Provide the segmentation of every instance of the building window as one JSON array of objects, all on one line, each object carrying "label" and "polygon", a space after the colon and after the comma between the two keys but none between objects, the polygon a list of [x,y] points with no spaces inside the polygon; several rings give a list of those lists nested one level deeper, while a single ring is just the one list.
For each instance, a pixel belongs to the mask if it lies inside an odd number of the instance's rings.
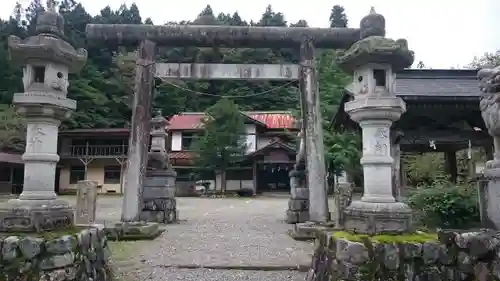
[{"label": "building window", "polygon": [[70,184],[75,184],[79,182],[77,181],[85,180],[85,168],[82,166],[71,166],[70,171]]},{"label": "building window", "polygon": [[192,149],[192,146],[194,141],[197,137],[198,136],[194,133],[182,133],[182,150],[188,150]]},{"label": "building window", "polygon": [[104,169],[104,184],[120,184],[121,176],[121,167],[119,166],[105,166]]}]

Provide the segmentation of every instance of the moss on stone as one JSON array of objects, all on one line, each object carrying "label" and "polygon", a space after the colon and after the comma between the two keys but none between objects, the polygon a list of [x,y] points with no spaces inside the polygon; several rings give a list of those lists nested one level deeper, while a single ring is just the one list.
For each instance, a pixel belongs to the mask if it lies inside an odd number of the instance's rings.
[{"label": "moss on stone", "polygon": [[344,231],[333,232],[333,237],[339,239],[345,239],[349,241],[356,242],[361,242],[365,239],[368,238],[371,242],[376,243],[421,243],[438,241],[437,234],[433,233],[429,233],[419,232],[404,234],[395,235],[386,234],[370,236],[371,235],[351,233]]},{"label": "moss on stone", "polygon": [[31,237],[42,238],[46,240],[56,239],[65,235],[76,235],[76,234],[89,227],[77,226],[72,226],[74,227],[70,227],[56,230],[40,232],[39,233],[29,232],[0,232],[0,239],[3,239],[10,236],[27,237],[27,236]]}]

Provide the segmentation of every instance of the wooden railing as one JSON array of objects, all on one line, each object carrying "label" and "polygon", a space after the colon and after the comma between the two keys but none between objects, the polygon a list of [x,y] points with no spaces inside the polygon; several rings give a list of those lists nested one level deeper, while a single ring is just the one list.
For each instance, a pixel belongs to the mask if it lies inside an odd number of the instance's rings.
[{"label": "wooden railing", "polygon": [[84,145],[80,146],[73,146],[63,147],[60,153],[61,157],[126,157],[128,150],[128,145]]}]

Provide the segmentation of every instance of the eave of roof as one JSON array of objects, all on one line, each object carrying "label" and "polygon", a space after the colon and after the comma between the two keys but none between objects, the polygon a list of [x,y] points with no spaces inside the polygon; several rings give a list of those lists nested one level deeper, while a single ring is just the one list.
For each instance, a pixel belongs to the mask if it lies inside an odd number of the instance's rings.
[{"label": "eave of roof", "polygon": [[[462,103],[478,103],[481,95],[478,83],[476,76],[477,70],[473,69],[406,69],[396,73],[395,91],[397,96],[410,103],[416,102],[423,103],[437,102]],[[335,128],[340,126],[339,121],[342,115],[346,115],[344,108],[344,104],[352,98],[352,94],[345,90],[338,109],[332,120],[331,124]]]}]

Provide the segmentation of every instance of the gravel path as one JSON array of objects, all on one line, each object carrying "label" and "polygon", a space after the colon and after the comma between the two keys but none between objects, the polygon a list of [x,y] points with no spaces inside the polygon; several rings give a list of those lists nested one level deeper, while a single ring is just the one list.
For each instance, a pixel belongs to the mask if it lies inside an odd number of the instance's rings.
[{"label": "gravel path", "polygon": [[[178,209],[180,213],[181,223],[166,226],[166,231],[154,241],[138,241],[140,250],[125,263],[120,264],[120,271],[126,271],[126,281],[132,280],[169,281],[174,280],[197,281],[238,281],[242,280],[291,281],[303,281],[306,273],[287,269],[310,266],[313,243],[294,241],[286,233],[291,227],[283,222],[284,214],[287,207],[287,197],[278,198],[260,197],[254,199],[232,198],[222,199],[178,198]],[[98,197],[97,220],[102,223],[112,222],[119,220],[121,205],[121,197]],[[64,198],[74,204],[74,197]],[[216,269],[199,268],[204,266]]]},{"label": "gravel path", "polygon": [[[266,280],[271,281],[304,280],[305,273],[285,269],[301,266],[306,268],[310,264],[313,247],[311,243],[294,241],[286,233],[290,226],[283,222],[284,211],[287,205],[287,199],[281,198],[235,199],[208,199],[178,198],[180,215],[183,220],[180,224],[168,225],[165,232],[158,238],[141,247],[141,252],[137,257],[143,266],[136,267],[135,278],[139,280],[201,280],[209,281],[214,280]],[[218,269],[182,269],[182,267],[202,267],[216,267]],[[233,270],[222,270],[218,268],[225,268]],[[242,268],[251,270],[237,270]],[[268,270],[255,270],[260,268]]]},{"label": "gravel path", "polygon": [[258,271],[236,270],[221,270],[199,269],[183,269],[167,268],[169,269],[161,268],[154,268],[149,273],[146,278],[136,279],[139,281],[145,280],[172,281],[176,280],[189,281],[305,281],[305,273],[292,271]]},{"label": "gravel path", "polygon": [[289,266],[308,265],[311,260],[312,247],[310,243],[293,241],[285,232],[291,227],[283,222],[284,211],[287,203],[286,199],[264,199],[199,199],[189,205],[195,209],[188,210],[184,216],[181,209],[180,217],[188,220],[176,225],[168,225],[165,233],[149,245],[149,249],[145,249],[141,258],[156,265],[172,265],[237,266]]}]

